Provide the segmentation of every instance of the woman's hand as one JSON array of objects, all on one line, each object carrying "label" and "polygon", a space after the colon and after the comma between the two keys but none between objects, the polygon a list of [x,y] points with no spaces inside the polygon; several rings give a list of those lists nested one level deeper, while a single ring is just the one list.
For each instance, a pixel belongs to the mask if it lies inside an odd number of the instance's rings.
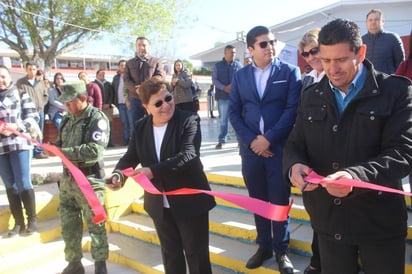
[{"label": "woman's hand", "polygon": [[5,129],[6,126],[11,129],[15,130],[19,129],[18,128],[17,124],[13,123],[9,123],[5,124],[5,123],[0,125],[0,134],[1,134],[7,137],[13,134],[13,132],[7,129]]},{"label": "woman's hand", "polygon": [[178,81],[178,79],[176,78],[174,79],[173,79],[171,83],[173,85],[171,86],[176,86]]}]

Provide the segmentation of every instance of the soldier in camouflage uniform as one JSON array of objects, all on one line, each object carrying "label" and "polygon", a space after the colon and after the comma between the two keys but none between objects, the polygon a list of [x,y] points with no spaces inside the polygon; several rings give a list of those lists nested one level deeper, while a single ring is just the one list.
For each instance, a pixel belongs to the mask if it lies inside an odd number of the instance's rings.
[{"label": "soldier in camouflage uniform", "polygon": [[[57,99],[65,103],[69,114],[62,120],[60,132],[55,145],[61,148],[65,156],[83,172],[85,176],[90,176],[98,178],[104,178],[103,159],[103,154],[109,139],[109,123],[106,116],[87,102],[87,92],[84,82],[63,83],[63,94]],[[69,263],[61,274],[84,274],[84,269],[81,263],[83,227],[82,216],[86,219],[91,240],[91,250],[92,256],[95,261],[95,274],[102,274],[107,273],[106,262],[108,255],[108,241],[104,223],[96,224],[92,221],[93,213],[86,200],[68,169],[64,167],[62,177],[60,181],[60,205],[59,209],[62,231],[62,236],[65,243],[65,258]],[[100,184],[95,181],[91,183],[100,201],[104,203],[104,183]]]}]

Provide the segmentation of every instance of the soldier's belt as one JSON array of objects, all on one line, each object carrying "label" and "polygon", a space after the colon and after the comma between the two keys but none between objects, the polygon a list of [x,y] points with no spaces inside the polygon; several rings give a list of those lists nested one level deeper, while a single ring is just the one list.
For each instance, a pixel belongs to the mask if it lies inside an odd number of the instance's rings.
[{"label": "soldier's belt", "polygon": [[[96,166],[89,166],[87,167],[78,167],[82,172],[85,176],[91,175],[96,173]],[[67,168],[63,168],[63,175],[64,175],[72,177],[72,175],[68,169]]]}]

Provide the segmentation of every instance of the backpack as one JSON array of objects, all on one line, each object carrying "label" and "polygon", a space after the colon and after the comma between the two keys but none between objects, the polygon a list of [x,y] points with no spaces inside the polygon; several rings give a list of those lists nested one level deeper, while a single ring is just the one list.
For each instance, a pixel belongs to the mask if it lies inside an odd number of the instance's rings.
[{"label": "backpack", "polygon": [[198,94],[196,94],[198,88],[196,83],[193,81],[191,81],[191,87],[192,97],[194,97]]},{"label": "backpack", "polygon": [[199,96],[201,92],[201,91],[198,85],[193,81],[191,81],[191,88],[193,103],[193,111],[195,112],[199,111]]}]

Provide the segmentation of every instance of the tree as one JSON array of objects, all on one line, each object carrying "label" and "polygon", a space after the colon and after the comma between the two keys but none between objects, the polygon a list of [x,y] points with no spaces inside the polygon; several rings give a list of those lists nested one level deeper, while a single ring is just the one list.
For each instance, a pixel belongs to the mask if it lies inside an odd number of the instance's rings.
[{"label": "tree", "polygon": [[185,68],[187,68],[191,73],[193,70],[193,65],[189,60],[185,59],[181,61],[183,62]]},{"label": "tree", "polygon": [[87,43],[104,35],[110,35],[116,38],[126,38],[133,40],[138,36],[152,36],[158,38],[167,36],[179,17],[179,13],[190,0],[131,0],[127,1],[121,0],[113,0],[109,1],[97,0],[2,0],[0,4],[0,28],[0,40],[18,53],[24,62],[32,60],[43,65],[46,71],[50,69],[54,61],[55,57],[67,52],[84,47]]}]

